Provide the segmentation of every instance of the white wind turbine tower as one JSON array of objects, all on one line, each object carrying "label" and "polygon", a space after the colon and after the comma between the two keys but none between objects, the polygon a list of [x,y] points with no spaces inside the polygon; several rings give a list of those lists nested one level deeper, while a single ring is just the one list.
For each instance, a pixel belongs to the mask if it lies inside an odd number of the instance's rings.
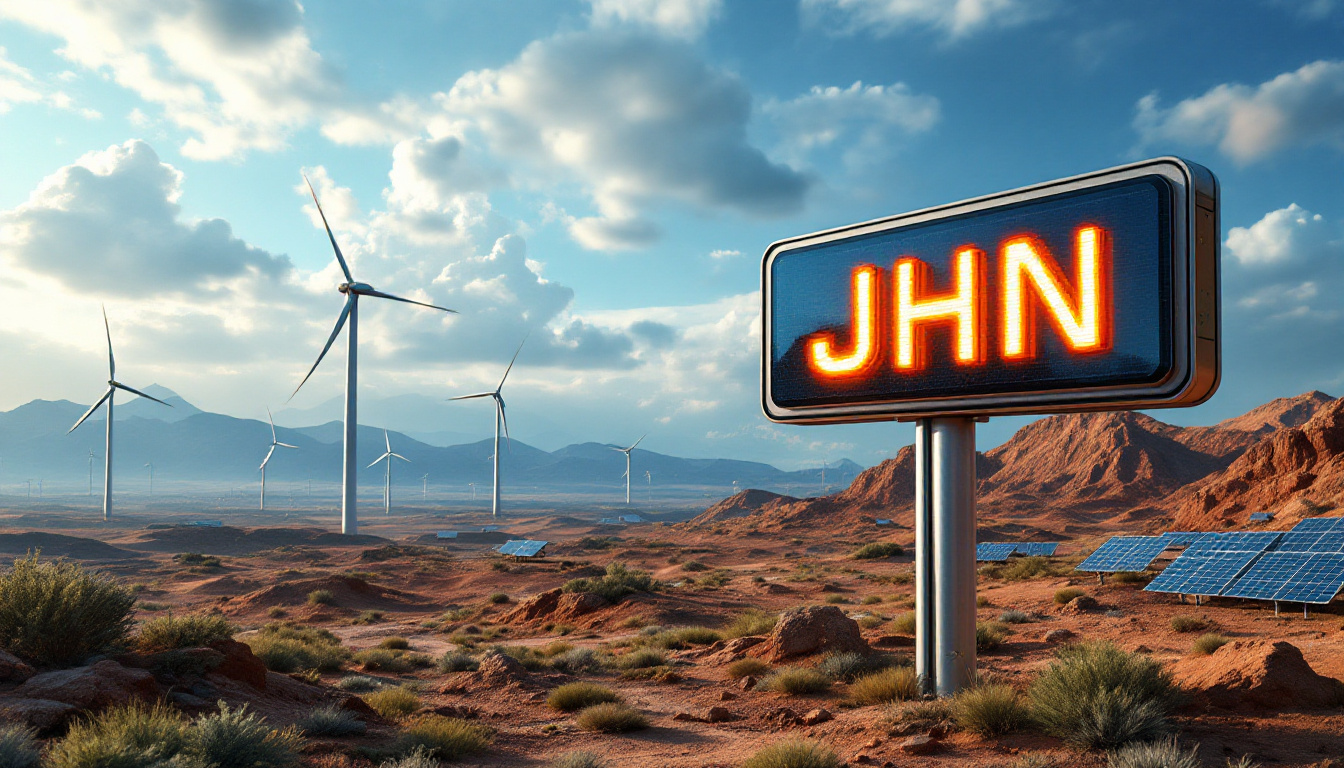
[{"label": "white wind turbine tower", "polygon": [[386,429],[384,429],[386,452],[367,466],[371,468],[381,461],[386,461],[386,470],[384,496],[385,508],[385,516],[390,516],[390,487],[392,458],[396,458],[411,464],[410,460],[392,451],[390,444],[390,440]]},{"label": "white wind turbine tower", "polygon": [[500,446],[501,426],[505,440],[509,439],[504,401],[502,397],[502,388],[526,340],[526,337],[515,353],[498,386],[493,391],[449,398],[451,400],[463,400],[490,397],[494,400],[496,413],[493,464],[494,481],[493,486],[492,517],[498,517],[500,502]]},{"label": "white wind turbine tower", "polygon": [[624,476],[626,483],[626,487],[625,502],[628,507],[631,501],[631,453],[635,448],[647,435],[647,433],[639,438],[634,444],[627,448],[611,447],[612,450],[624,453],[626,466]]},{"label": "white wind turbine tower", "polygon": [[264,511],[265,507],[266,491],[266,468],[273,455],[274,451],[277,447],[295,449],[298,447],[280,442],[279,443],[273,419],[273,417],[267,406],[268,420],[272,434],[272,440],[268,451],[259,468],[261,473],[260,488],[260,510]]},{"label": "white wind turbine tower", "polygon": [[295,395],[316,369],[348,320],[346,375],[346,392],[344,418],[342,505],[342,532],[351,535],[359,533],[356,502],[357,468],[356,457],[357,427],[357,392],[358,300],[361,295],[392,300],[456,314],[455,310],[399,297],[375,290],[371,285],[355,281],[337,243],[311,184],[304,176],[333,248],[336,259],[346,281],[338,286],[338,291],[346,296],[345,303],[331,334],[313,366],[294,392]]},{"label": "white wind turbine tower", "polygon": [[115,363],[110,336],[110,328],[104,308],[105,330],[108,342],[109,362],[109,374],[108,387],[104,394],[70,429],[67,434],[73,432],[102,405],[106,402],[106,427],[105,466],[103,507],[103,517],[106,522],[111,519],[112,507],[113,427],[114,423],[113,412],[115,390],[120,389],[138,396],[172,407],[167,403],[116,381],[115,372]]},{"label": "white wind turbine tower", "polygon": [[144,466],[148,468],[149,486],[149,495],[153,497],[154,469],[154,465],[152,461],[145,464]]},{"label": "white wind turbine tower", "polygon": [[88,457],[89,462],[88,465],[88,495],[92,497],[93,483],[93,463],[96,458],[94,451],[90,449]]}]

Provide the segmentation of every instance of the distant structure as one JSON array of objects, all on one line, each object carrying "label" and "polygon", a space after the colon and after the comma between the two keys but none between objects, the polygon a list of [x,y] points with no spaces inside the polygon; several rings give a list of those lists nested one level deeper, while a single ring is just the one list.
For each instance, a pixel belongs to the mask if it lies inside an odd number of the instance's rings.
[{"label": "distant structure", "polygon": [[93,464],[96,457],[95,453],[91,448],[88,455],[88,494],[91,498],[93,491]]},{"label": "distant structure", "polygon": [[386,452],[367,466],[370,468],[382,461],[386,461],[386,469],[384,494],[385,516],[390,516],[390,505],[391,473],[392,459],[395,458],[410,463],[410,460],[392,451],[387,430],[384,429]]},{"label": "distant structure", "polygon": [[623,476],[625,480],[625,502],[627,506],[631,504],[631,453],[637,446],[648,434],[644,434],[634,444],[627,448],[622,448],[614,447],[611,449],[625,454],[625,472]]},{"label": "distant structure", "polygon": [[[492,391],[448,398],[453,401],[473,399],[489,397],[493,399],[495,406],[495,427],[493,465],[494,482],[493,487],[492,515],[497,518],[499,514],[501,489],[500,460],[500,447],[501,427],[505,439],[509,440],[504,401],[502,397],[502,388],[526,340],[525,337],[510,362],[498,386]],[[474,501],[475,495],[474,483],[472,484]]]},{"label": "distant structure", "polygon": [[375,290],[371,285],[355,281],[336,241],[313,188],[305,175],[305,179],[333,248],[336,259],[346,281],[338,285],[338,291],[346,296],[345,304],[325,345],[314,364],[291,396],[295,395],[316,369],[348,320],[346,375],[346,393],[344,417],[342,501],[342,532],[349,535],[358,534],[357,502],[356,498],[357,478],[356,448],[358,424],[357,411],[358,298],[364,296],[387,299],[456,314],[455,310],[404,298]]},{"label": "distant structure", "polygon": [[429,476],[428,472],[422,476],[422,501],[427,501],[427,481]]},{"label": "distant structure", "polygon": [[101,406],[106,403],[106,420],[105,471],[104,483],[103,514],[104,522],[112,518],[113,456],[113,432],[114,420],[113,415],[115,390],[119,389],[170,407],[167,403],[116,381],[115,370],[115,362],[107,317],[104,309],[105,330],[108,344],[109,366],[109,374],[108,387],[103,396],[88,409],[70,429],[67,434],[71,433],[83,423]]},{"label": "distant structure", "polygon": [[149,495],[153,497],[154,479],[154,465],[152,461],[146,463],[144,466],[148,468],[149,487]]},{"label": "distant structure", "polygon": [[273,455],[276,448],[280,447],[292,449],[296,449],[297,446],[280,442],[278,440],[272,414],[267,406],[268,420],[272,434],[272,440],[268,451],[260,466],[260,510],[265,511],[266,495],[266,472],[267,466]]},{"label": "distant structure", "polygon": [[534,558],[545,557],[545,548],[548,544],[548,541],[530,540],[510,540],[496,549],[501,555],[510,556],[517,560],[529,560]]},{"label": "distant structure", "polygon": [[1265,512],[1254,512],[1249,515],[1249,522],[1268,522],[1274,519],[1273,513]]},{"label": "distant structure", "polygon": [[200,520],[198,521],[190,521],[184,524],[187,527],[223,527],[223,521],[219,520]]}]

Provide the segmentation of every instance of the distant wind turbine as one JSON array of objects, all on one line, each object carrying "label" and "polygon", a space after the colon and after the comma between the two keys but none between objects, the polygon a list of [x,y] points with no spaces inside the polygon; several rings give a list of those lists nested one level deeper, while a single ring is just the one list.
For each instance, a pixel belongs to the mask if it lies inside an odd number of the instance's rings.
[{"label": "distant wind turbine", "polygon": [[344,419],[342,500],[342,532],[351,535],[358,533],[357,505],[356,500],[357,472],[356,448],[357,436],[357,392],[358,300],[361,295],[392,300],[456,314],[455,310],[399,297],[375,290],[371,285],[355,281],[338,245],[310,182],[305,175],[305,179],[327,233],[337,261],[346,281],[338,285],[338,291],[346,296],[345,303],[332,332],[313,366],[291,396],[297,393],[316,369],[348,320],[346,375],[346,393]]},{"label": "distant wind turbine", "polygon": [[623,476],[626,482],[625,502],[628,507],[631,501],[631,453],[634,449],[648,434],[644,434],[634,444],[627,448],[611,447],[612,450],[624,453],[626,466],[624,475]]},{"label": "distant wind turbine", "polygon": [[110,336],[110,328],[104,308],[105,330],[108,342],[109,362],[109,374],[108,387],[104,394],[71,428],[67,434],[72,433],[102,405],[106,403],[106,429],[105,466],[103,508],[103,517],[106,522],[111,519],[112,507],[113,433],[114,418],[113,413],[115,390],[120,389],[138,396],[172,407],[167,403],[116,381],[115,372],[115,363]]},{"label": "distant wind turbine", "polygon": [[93,483],[93,463],[96,458],[95,452],[91,449],[90,449],[88,457],[88,495],[92,497]]},{"label": "distant wind turbine", "polygon": [[152,462],[147,462],[144,466],[148,468],[149,482],[149,494],[152,498],[153,494],[154,470],[154,466]]},{"label": "distant wind turbine", "polygon": [[261,473],[260,488],[260,510],[264,511],[265,507],[266,493],[266,468],[273,455],[274,451],[277,447],[295,449],[298,447],[280,442],[279,443],[273,419],[273,417],[267,406],[268,420],[272,434],[272,440],[268,451],[259,468]]},{"label": "distant wind turbine", "polygon": [[504,401],[502,397],[502,388],[526,340],[524,337],[508,366],[498,386],[492,391],[449,398],[454,401],[489,397],[494,400],[496,413],[493,464],[494,481],[493,486],[492,517],[498,517],[500,502],[500,439],[502,426],[504,438],[509,440]]},{"label": "distant wind turbine", "polygon": [[386,461],[386,471],[384,496],[385,508],[385,515],[390,515],[390,489],[392,458],[397,458],[410,464],[410,460],[392,451],[390,445],[390,441],[386,428],[384,431],[385,436],[386,452],[367,466],[371,468],[381,461]]},{"label": "distant wind turbine", "polygon": [[429,476],[427,473],[422,476],[422,501],[427,501],[427,480]]}]

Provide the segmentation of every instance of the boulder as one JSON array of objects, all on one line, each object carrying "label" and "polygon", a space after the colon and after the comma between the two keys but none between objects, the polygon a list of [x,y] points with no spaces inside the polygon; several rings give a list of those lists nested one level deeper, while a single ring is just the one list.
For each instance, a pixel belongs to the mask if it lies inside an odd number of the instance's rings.
[{"label": "boulder", "polygon": [[210,645],[211,649],[223,655],[222,661],[212,670],[214,674],[245,683],[259,690],[265,691],[267,683],[267,669],[262,661],[255,656],[248,645],[229,639],[214,642]]},{"label": "boulder", "polygon": [[1102,610],[1101,604],[1093,597],[1086,595],[1080,595],[1069,602],[1060,608],[1060,612],[1064,614],[1074,614],[1094,612]]},{"label": "boulder", "polygon": [[733,721],[739,719],[739,716],[727,708],[720,706],[713,706],[708,709],[704,717],[704,721],[710,723],[716,723]]},{"label": "boulder", "polygon": [[829,605],[791,609],[782,614],[766,641],[752,649],[751,654],[774,662],[820,653],[847,652],[869,653],[871,649],[863,638],[858,624],[837,607]]},{"label": "boulder", "polygon": [[926,755],[931,753],[937,749],[938,745],[938,741],[930,736],[921,734],[908,737],[898,744],[898,748],[905,753],[913,755]]},{"label": "boulder", "polygon": [[765,641],[765,637],[747,636],[732,639],[708,646],[712,651],[701,656],[701,660],[707,664],[716,665],[727,664],[745,657],[749,649]]},{"label": "boulder", "polygon": [[33,676],[34,672],[33,668],[15,656],[0,649],[0,682],[8,682],[21,683]]},{"label": "boulder", "polygon": [[1344,683],[1318,674],[1310,667],[1298,648],[1284,641],[1258,640],[1237,640],[1224,645],[1208,656],[1183,658],[1172,666],[1171,671],[1177,682],[1196,697],[1214,706],[1227,708],[1303,709],[1332,707],[1344,703]]},{"label": "boulder", "polygon": [[105,659],[89,666],[46,672],[33,676],[14,692],[21,697],[63,702],[84,710],[94,710],[138,700],[152,702],[159,698],[161,691],[152,674],[146,670],[125,667],[113,660]]},{"label": "boulder", "polygon": [[0,698],[0,722],[9,722],[24,725],[34,729],[41,735],[49,735],[63,730],[65,725],[80,712],[76,707],[67,703],[43,699],[21,698]]},{"label": "boulder", "polygon": [[802,724],[809,726],[819,725],[834,719],[834,715],[825,708],[818,708],[810,711],[802,716]]},{"label": "boulder", "polygon": [[1043,637],[1043,641],[1047,643],[1062,643],[1070,641],[1076,636],[1075,633],[1067,629],[1060,628],[1047,631]]}]

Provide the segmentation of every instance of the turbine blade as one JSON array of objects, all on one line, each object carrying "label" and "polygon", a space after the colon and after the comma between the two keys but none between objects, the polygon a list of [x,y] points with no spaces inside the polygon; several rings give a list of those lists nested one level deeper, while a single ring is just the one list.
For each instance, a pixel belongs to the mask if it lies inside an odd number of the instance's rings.
[{"label": "turbine blade", "polygon": [[480,393],[448,398],[449,401],[455,401],[488,397],[492,397],[496,394],[493,392],[486,392],[484,393]]},{"label": "turbine blade", "polygon": [[385,453],[376,459],[366,468],[370,468],[374,466],[385,459],[387,459],[390,454]]},{"label": "turbine blade", "polygon": [[350,313],[355,298],[352,294],[347,299],[342,311],[339,316],[334,328],[319,356],[307,374],[289,398],[291,400],[311,376],[329,350],[342,329]]},{"label": "turbine blade", "polygon": [[528,337],[525,335],[510,363],[506,370],[496,391],[502,390],[503,385],[524,345]]},{"label": "turbine blade", "polygon": [[268,421],[270,424],[274,444],[277,440],[276,430],[273,419],[273,416],[270,411],[267,405]]},{"label": "turbine blade", "polygon": [[67,434],[71,433],[77,428],[106,401],[109,399],[114,391],[114,387],[109,387],[102,397],[81,416],[81,418],[68,430]]},{"label": "turbine blade", "polygon": [[496,401],[498,405],[499,413],[506,441],[511,454],[511,441],[507,421],[506,408],[502,397],[496,396]]},{"label": "turbine blade", "polygon": [[326,218],[316,194],[310,182],[304,173],[305,184],[307,184],[332,245],[339,265],[345,277],[347,282],[354,282],[352,275],[339,247]]},{"label": "turbine blade", "polygon": [[126,385],[119,383],[113,383],[113,387],[119,388],[142,397],[159,403],[169,407],[174,407],[169,404],[159,399],[139,391]]},{"label": "turbine blade", "polygon": [[610,447],[609,445],[609,449],[617,452],[621,452],[624,453],[626,449],[615,447]]},{"label": "turbine blade", "polygon": [[397,301],[440,310],[448,313],[457,314],[457,311],[443,307],[400,297],[380,291],[371,290],[361,291],[362,294],[380,298],[388,299]]},{"label": "turbine blade", "polygon": [[297,446],[280,442],[276,442],[274,445],[281,447],[293,449],[297,449],[299,447]]},{"label": "turbine blade", "polygon": [[275,447],[273,444],[265,457],[259,468],[260,469],[264,469],[273,455]]},{"label": "turbine blade", "polygon": [[385,442],[387,453],[391,454],[390,441],[388,435],[388,431],[384,428]]},{"label": "turbine blade", "polygon": [[646,437],[647,437],[647,433],[640,437],[636,442],[636,443],[631,446],[629,450],[633,451],[634,448]]},{"label": "turbine blade", "polygon": [[110,328],[106,314],[105,305],[102,309],[105,323],[105,330],[107,339],[109,355],[109,380],[115,380],[115,363],[110,335]]},{"label": "turbine blade", "polygon": [[395,453],[391,453],[390,456],[400,459],[408,463],[413,463],[405,457]]}]

